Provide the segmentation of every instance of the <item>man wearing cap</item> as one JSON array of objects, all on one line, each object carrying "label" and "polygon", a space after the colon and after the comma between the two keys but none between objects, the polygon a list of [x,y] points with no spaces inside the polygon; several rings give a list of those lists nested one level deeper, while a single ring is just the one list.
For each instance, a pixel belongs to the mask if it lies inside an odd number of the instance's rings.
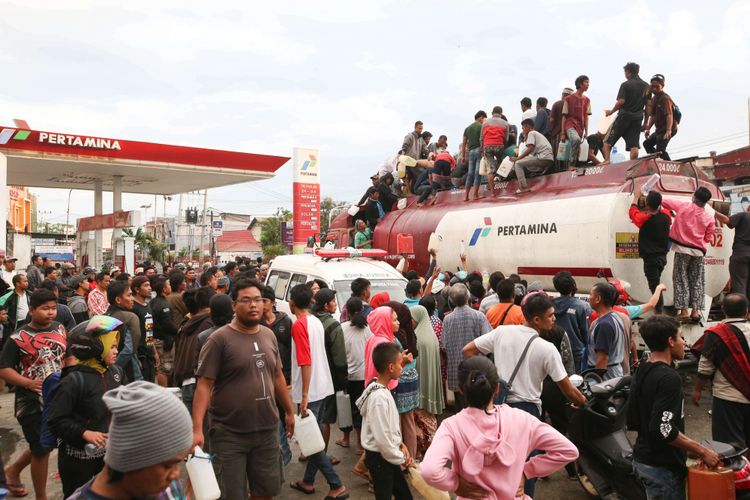
[{"label": "man wearing cap", "polygon": [[223,276],[217,279],[217,286],[216,293],[228,294],[230,286],[230,280],[228,276]]},{"label": "man wearing cap", "polygon": [[67,263],[63,263],[61,273],[56,281],[60,295],[65,301],[74,293],[74,289],[69,285],[74,277],[73,273],[75,268],[74,264]]},{"label": "man wearing cap", "polygon": [[[674,117],[674,104],[670,96],[664,91],[665,81],[664,75],[660,74],[655,74],[650,81],[650,87],[652,94],[652,98],[648,104],[649,117],[648,122],[643,128],[646,139],[643,144],[648,154],[656,153],[663,159],[669,161],[671,159],[666,150],[671,138],[677,133],[677,123]],[[650,129],[655,126],[655,132],[650,135]]]},{"label": "man wearing cap", "polygon": [[4,288],[4,290],[0,291],[0,294],[3,294],[12,287],[12,280],[16,273],[15,267],[18,259],[12,256],[6,256],[4,260],[2,271],[2,280],[4,284],[0,283],[0,287]]},{"label": "man wearing cap", "polygon": [[105,500],[151,498],[160,499],[185,498],[185,494],[179,481],[180,465],[192,450],[192,437],[190,416],[180,400],[163,388],[145,381],[137,381],[105,393],[103,399],[111,415],[103,470],[71,496],[68,500]]}]

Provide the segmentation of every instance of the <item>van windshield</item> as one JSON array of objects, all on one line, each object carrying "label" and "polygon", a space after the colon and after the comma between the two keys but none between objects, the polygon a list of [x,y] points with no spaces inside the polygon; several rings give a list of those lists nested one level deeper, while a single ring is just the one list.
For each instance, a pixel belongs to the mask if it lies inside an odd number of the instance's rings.
[{"label": "van windshield", "polygon": [[[371,296],[387,291],[391,301],[403,302],[406,298],[404,290],[407,282],[403,280],[383,280],[371,279]],[[334,281],[334,288],[336,291],[340,310],[344,306],[351,295],[351,290],[350,286],[353,280]]]}]

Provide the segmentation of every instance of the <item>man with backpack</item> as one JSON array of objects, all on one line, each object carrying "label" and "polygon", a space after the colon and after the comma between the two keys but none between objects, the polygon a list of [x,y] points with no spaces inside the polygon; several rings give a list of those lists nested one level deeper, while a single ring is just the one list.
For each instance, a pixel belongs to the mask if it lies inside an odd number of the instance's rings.
[{"label": "man with backpack", "polygon": [[[646,138],[642,145],[649,154],[657,154],[663,159],[668,161],[671,159],[666,149],[671,139],[676,133],[681,117],[670,96],[664,91],[665,77],[661,74],[655,74],[650,81],[650,89],[652,93],[652,98],[648,105],[648,112],[649,118],[647,123],[643,128]],[[655,132],[650,134],[650,129],[655,126]]]}]

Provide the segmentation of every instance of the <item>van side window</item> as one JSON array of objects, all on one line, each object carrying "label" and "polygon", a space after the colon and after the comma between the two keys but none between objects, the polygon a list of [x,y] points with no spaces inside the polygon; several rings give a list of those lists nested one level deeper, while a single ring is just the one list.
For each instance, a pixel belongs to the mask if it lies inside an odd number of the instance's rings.
[{"label": "van side window", "polygon": [[281,271],[271,271],[268,278],[267,285],[274,289],[276,298],[283,301],[285,291],[290,278],[290,273]]},{"label": "van side window", "polygon": [[292,278],[289,285],[286,296],[286,301],[289,302],[291,289],[295,286],[301,284],[305,284],[308,280],[307,275],[303,274],[299,274],[295,273]]}]

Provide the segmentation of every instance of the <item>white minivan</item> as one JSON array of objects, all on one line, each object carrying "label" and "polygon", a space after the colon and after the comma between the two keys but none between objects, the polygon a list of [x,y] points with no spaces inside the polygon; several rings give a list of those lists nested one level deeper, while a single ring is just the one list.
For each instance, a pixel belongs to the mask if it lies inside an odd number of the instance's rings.
[{"label": "white minivan", "polygon": [[271,263],[265,283],[275,290],[277,309],[290,315],[289,299],[290,290],[296,285],[306,283],[314,279],[320,279],[327,283],[330,288],[336,291],[339,313],[351,295],[350,285],[355,278],[367,278],[371,284],[371,295],[387,291],[392,301],[404,302],[407,279],[392,266],[382,261],[370,258],[360,257],[322,258],[316,255],[305,254],[303,255],[289,255],[276,257]]}]

